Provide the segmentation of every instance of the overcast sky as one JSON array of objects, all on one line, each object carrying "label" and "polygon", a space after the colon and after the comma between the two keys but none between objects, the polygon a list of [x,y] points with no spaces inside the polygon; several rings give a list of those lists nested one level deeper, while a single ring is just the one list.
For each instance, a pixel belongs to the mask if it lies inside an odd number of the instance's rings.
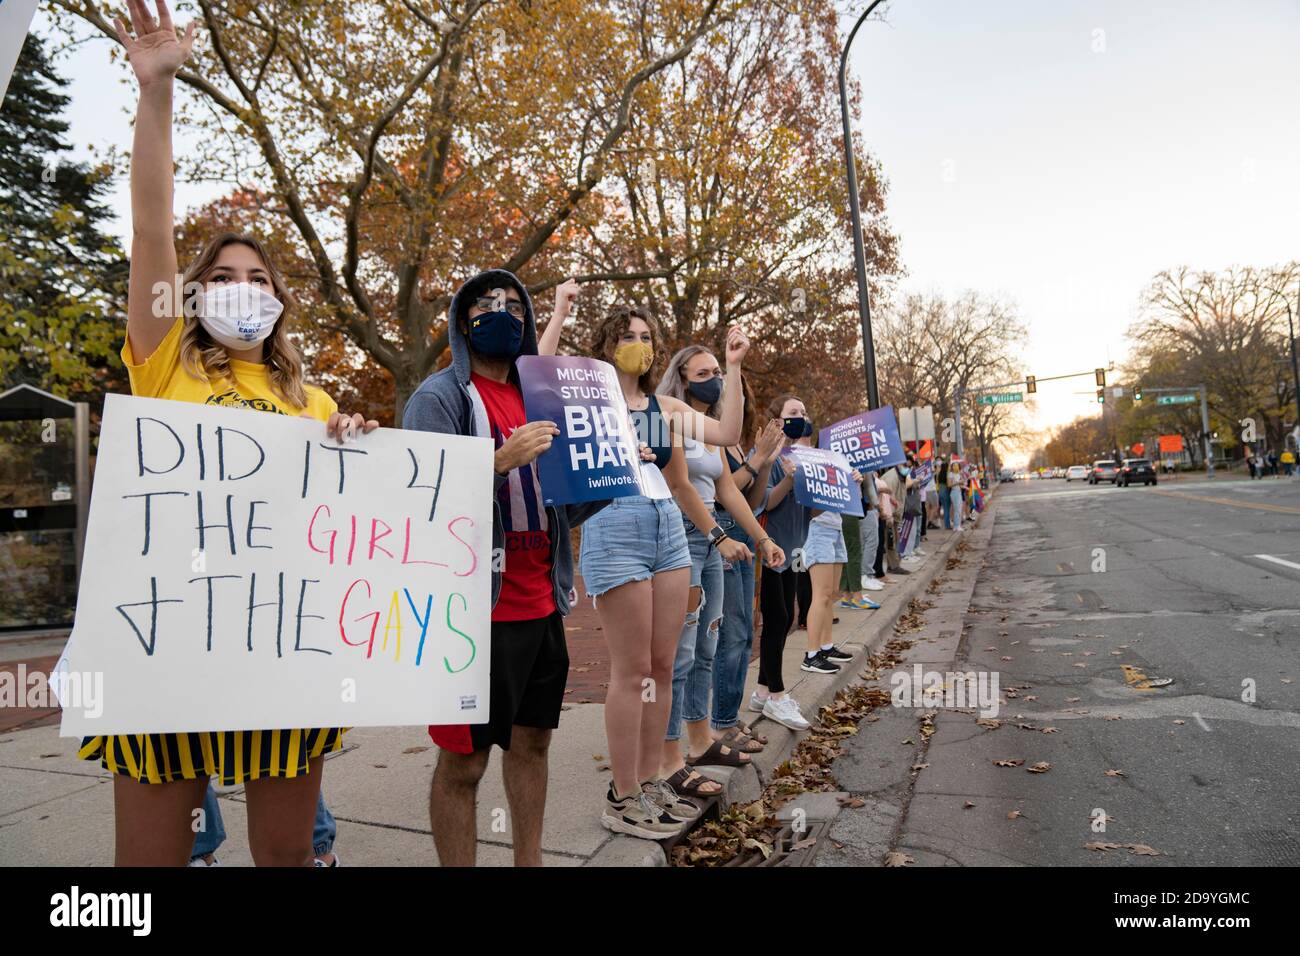
[{"label": "overcast sky", "polygon": [[[976,289],[1009,296],[1030,328],[1022,372],[1042,377],[1091,369],[1125,357],[1124,331],[1137,317],[1138,295],[1156,272],[1181,264],[1212,270],[1236,264],[1264,266],[1300,257],[1300,3],[1295,0],[1140,0],[892,0],[887,23],[866,23],[855,40],[849,67],[863,85],[862,134],[890,178],[889,216],[900,237],[907,291]],[[1097,412],[1092,377],[1041,386],[1031,411],[1039,428]]]},{"label": "overcast sky", "polygon": [[[1300,257],[1300,6],[1299,0],[983,0],[890,0],[887,23],[867,23],[856,38],[849,67],[864,86],[862,134],[890,179],[889,212],[909,275],[903,290],[955,293],[968,287],[1014,300],[1031,333],[1024,349],[1024,372],[1042,377],[1092,368],[1125,358],[1124,330],[1135,320],[1139,293],[1156,272],[1181,264],[1213,270],[1235,264],[1263,266]],[[71,134],[83,156],[88,145],[127,147],[133,91],[107,61],[107,43],[95,43],[59,65],[72,80]],[[1096,411],[1092,379],[1043,384],[1029,411],[1038,429]],[[212,187],[177,184],[181,207],[212,197]],[[119,235],[129,231],[124,190],[118,189]],[[33,27],[47,34],[52,21],[42,9]]]}]

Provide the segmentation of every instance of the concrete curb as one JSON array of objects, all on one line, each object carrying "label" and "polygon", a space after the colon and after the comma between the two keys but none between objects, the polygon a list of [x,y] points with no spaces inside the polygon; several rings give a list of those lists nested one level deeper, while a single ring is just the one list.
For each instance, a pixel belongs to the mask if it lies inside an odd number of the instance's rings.
[{"label": "concrete curb", "polygon": [[[881,616],[873,614],[859,625],[841,625],[836,628],[837,644],[855,652],[854,660],[846,665],[839,674],[829,679],[802,680],[790,690],[805,716],[813,723],[820,708],[832,702],[839,691],[860,680],[860,668],[866,657],[887,643],[899,613],[907,607],[911,600],[923,594],[931,582],[945,570],[947,562],[965,533],[949,532],[949,536],[942,546],[908,577],[905,584],[892,592],[899,597],[899,605],[892,614]],[[753,762],[763,786],[771,781],[774,770],[789,757],[800,740],[810,732],[795,732],[765,718],[760,718],[763,724],[762,731],[769,736],[769,745],[762,753],[755,755]]]},{"label": "concrete curb", "polygon": [[[968,532],[948,532],[948,539],[899,585],[887,592],[889,597],[898,599],[897,607],[883,615],[873,612],[858,624],[842,623],[835,628],[836,644],[855,653],[854,660],[843,667],[840,673],[829,680],[819,677],[799,680],[789,691],[798,703],[802,712],[812,721],[821,707],[831,702],[839,691],[860,679],[859,669],[867,656],[887,643],[898,616],[913,599],[923,594],[931,582],[946,570],[947,562],[965,535],[976,531],[978,524]],[[767,748],[752,757],[752,766],[744,768],[701,767],[700,772],[724,784],[718,799],[721,808],[756,800],[779,766],[788,759],[799,741],[810,732],[796,732],[747,710],[747,703],[742,705],[742,718],[752,724],[769,738]],[[592,866],[668,866],[667,858],[662,845],[616,833],[585,865]],[[693,826],[683,833],[679,840],[688,835]]]}]

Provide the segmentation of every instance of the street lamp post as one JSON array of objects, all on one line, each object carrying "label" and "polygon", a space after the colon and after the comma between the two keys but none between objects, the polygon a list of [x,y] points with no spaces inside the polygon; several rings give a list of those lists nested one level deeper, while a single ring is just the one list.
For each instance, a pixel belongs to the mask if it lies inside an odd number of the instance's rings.
[{"label": "street lamp post", "polygon": [[[1294,394],[1296,406],[1296,424],[1294,428],[1296,439],[1297,448],[1300,449],[1300,368],[1297,363],[1297,351],[1295,333],[1293,326],[1293,313],[1290,302],[1283,295],[1283,300],[1286,305],[1288,318],[1288,328],[1290,344]],[[1300,294],[1298,294],[1297,303],[1300,308]]]},{"label": "street lamp post", "polygon": [[884,0],[873,0],[849,33],[841,54],[839,73],[839,83],[847,180],[854,245],[855,267],[862,334],[865,381],[869,408],[874,409],[879,407],[874,348],[871,326],[864,243],[859,205],[859,191],[851,133],[849,104],[846,76],[849,49],[858,30],[872,12]]}]

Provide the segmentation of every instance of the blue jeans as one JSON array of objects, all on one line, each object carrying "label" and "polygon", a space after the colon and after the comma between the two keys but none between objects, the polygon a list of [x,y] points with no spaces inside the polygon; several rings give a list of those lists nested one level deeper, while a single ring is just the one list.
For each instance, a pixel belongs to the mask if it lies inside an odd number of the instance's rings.
[{"label": "blue jeans", "polygon": [[[724,582],[721,557],[703,533],[699,532],[691,521],[683,519],[692,559],[691,572],[691,587],[702,587],[701,605],[693,612],[688,611],[677,648],[672,683],[672,698],[666,740],[677,740],[681,738],[683,720],[693,722],[706,719],[709,715],[709,696],[712,685],[712,666],[718,643],[720,618],[722,614]],[[702,618],[707,623],[703,629],[699,625]]]},{"label": "blue jeans", "polygon": [[[878,542],[880,517],[878,511],[874,509],[867,509],[860,525],[861,555],[861,566],[864,573],[868,576],[874,576],[874,565]],[[852,582],[853,586],[852,590],[856,590],[862,586],[860,582]]]},{"label": "blue jeans", "polygon": [[[719,629],[718,642],[714,659],[712,727],[722,731],[737,724],[753,640],[753,619],[755,584],[755,563],[728,563],[722,563],[724,588],[723,613]],[[752,548],[752,541],[728,513],[719,511],[717,517],[718,523],[731,538]]]},{"label": "blue jeans", "polygon": [[[191,859],[214,853],[222,844],[226,837],[223,821],[213,783],[209,781],[202,808],[204,812],[205,828],[197,834],[191,853]],[[336,822],[324,802],[323,795],[319,794],[313,833],[313,852],[317,857],[332,852],[337,832]]]},{"label": "blue jeans", "polygon": [[210,779],[202,806],[204,827],[196,835],[191,854],[192,859],[214,853],[225,840],[226,835],[213,782]]}]

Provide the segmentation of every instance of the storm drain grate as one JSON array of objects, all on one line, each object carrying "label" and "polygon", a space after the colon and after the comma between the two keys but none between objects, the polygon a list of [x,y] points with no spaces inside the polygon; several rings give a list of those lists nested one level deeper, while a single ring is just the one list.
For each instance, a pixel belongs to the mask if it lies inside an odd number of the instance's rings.
[{"label": "storm drain grate", "polygon": [[[808,823],[800,833],[794,832],[790,824],[785,824],[778,833],[772,853],[765,859],[760,852],[751,851],[726,863],[726,867],[762,867],[783,866],[798,867],[811,866],[818,851],[829,838],[831,821],[817,821]],[[810,840],[814,842],[797,850],[793,849],[795,845]]]}]

